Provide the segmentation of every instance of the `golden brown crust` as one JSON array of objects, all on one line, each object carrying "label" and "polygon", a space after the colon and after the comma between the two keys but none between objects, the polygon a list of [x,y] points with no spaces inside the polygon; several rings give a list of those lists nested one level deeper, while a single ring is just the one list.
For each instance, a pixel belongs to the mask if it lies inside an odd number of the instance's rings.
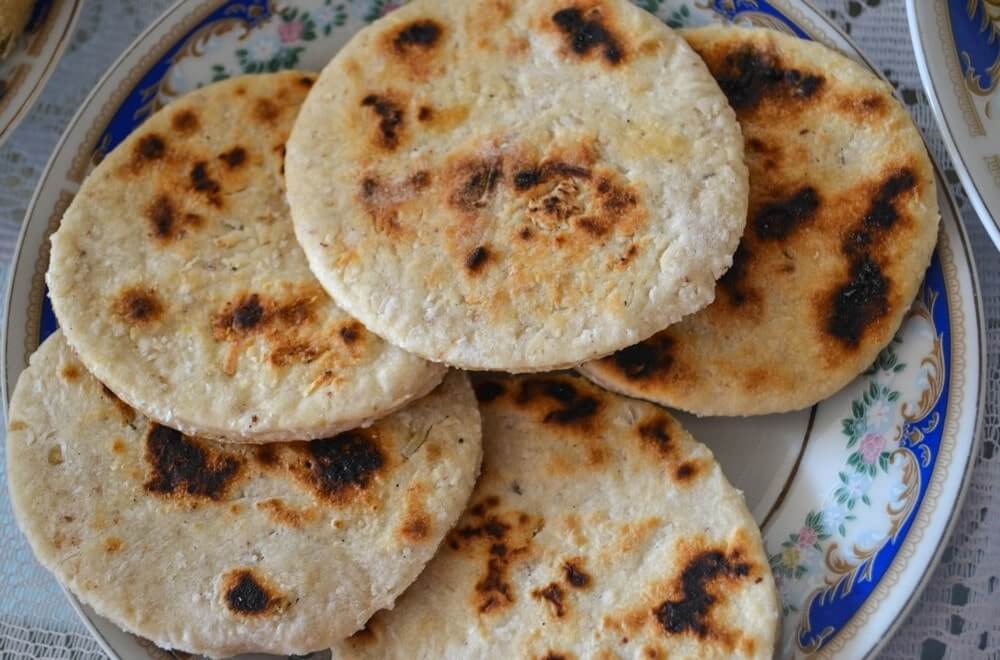
[{"label": "golden brown crust", "polygon": [[571,374],[516,376],[476,373],[473,378],[483,417],[485,452],[483,470],[466,511],[424,573],[391,612],[378,613],[361,633],[334,647],[335,658],[483,657],[552,658],[687,657],[770,658],[779,611],[766,553],[740,495],[723,478],[709,451],[694,441],[674,419],[655,406],[615,395]]},{"label": "golden brown crust", "polygon": [[613,389],[699,414],[748,415],[803,408],[833,393],[868,366],[895,333],[917,290],[936,238],[938,218],[934,176],[918,132],[885,83],[843,58],[817,45],[766,30],[713,27],[686,32],[686,37],[703,58],[736,110],[743,131],[751,185],[747,226],[730,270],[719,280],[714,304],[645,341],[581,369],[586,375]]},{"label": "golden brown crust", "polygon": [[[428,392],[443,377],[443,370],[382,342],[335,304],[312,274],[296,239],[284,193],[284,143],[315,75],[290,71],[223,81],[181,97],[151,117],[98,165],[76,196],[53,239],[53,256],[47,277],[59,323],[89,369],[131,405],[165,425],[196,435],[248,442],[286,441],[328,436],[383,415]],[[380,100],[365,112],[380,110],[388,119],[384,139],[404,140]],[[108,312],[93,314],[94,303]],[[411,186],[427,181],[415,175]]]},{"label": "golden brown crust", "polygon": [[464,375],[453,373],[429,396],[368,426],[316,441],[252,445],[218,442],[186,435],[132,412],[89,374],[58,331],[38,349],[13,394],[6,454],[11,465],[11,501],[20,524],[40,561],[82,600],[126,630],[162,646],[221,658],[248,652],[304,655],[353,633],[373,612],[386,607],[414,580],[458,518],[473,487],[481,453],[480,419],[473,393]]},{"label": "golden brown crust", "polygon": [[745,217],[746,179],[733,113],[700,59],[665,25],[623,0],[545,0],[541,2],[422,0],[410,3],[359,33],[328,65],[306,103],[289,140],[288,196],[298,236],[315,272],[333,296],[379,336],[425,358],[467,368],[537,372],[571,365],[625,346],[706,303],[715,280],[727,266]]}]

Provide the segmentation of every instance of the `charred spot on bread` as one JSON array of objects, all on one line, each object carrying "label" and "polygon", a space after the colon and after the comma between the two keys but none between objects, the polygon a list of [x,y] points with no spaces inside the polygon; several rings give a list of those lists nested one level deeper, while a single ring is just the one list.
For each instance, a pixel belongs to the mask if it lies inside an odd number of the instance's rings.
[{"label": "charred spot on bread", "polygon": [[281,107],[269,99],[265,98],[258,98],[255,102],[253,108],[253,116],[262,123],[273,124],[281,114]]},{"label": "charred spot on bread", "polygon": [[138,161],[153,161],[162,159],[166,153],[166,145],[163,139],[157,134],[151,133],[140,138],[136,144],[135,151],[135,156]]},{"label": "charred spot on bread", "polygon": [[468,212],[473,212],[485,206],[487,202],[495,191],[503,173],[502,163],[500,159],[482,158],[471,158],[459,164],[455,173],[456,184],[449,198],[449,203],[459,211]]},{"label": "charred spot on bread", "polygon": [[726,579],[739,579],[747,577],[750,572],[750,565],[733,557],[729,557],[720,550],[708,550],[698,554],[689,560],[680,577],[679,583],[680,598],[666,600],[653,610],[653,614],[666,633],[671,634],[690,633],[703,639],[712,633],[709,612],[719,599],[714,592],[713,583]]},{"label": "charred spot on bread", "polygon": [[563,589],[558,583],[553,582],[543,587],[532,591],[532,596],[550,605],[550,610],[555,617],[560,618],[564,616],[566,612],[566,605],[564,601],[565,593]]},{"label": "charred spot on bread", "polygon": [[820,75],[805,73],[797,69],[787,69],[783,67],[778,56],[747,44],[726,56],[719,70],[712,69],[720,87],[727,97],[734,109],[738,112],[755,108],[763,99],[775,96],[780,96],[787,99],[808,99],[820,93],[825,83],[825,78]]},{"label": "charred spot on bread", "polygon": [[237,331],[244,332],[252,329],[258,325],[263,318],[264,311],[260,303],[260,299],[257,294],[253,294],[238,303],[232,311],[230,317],[230,327]]},{"label": "charred spot on bread", "polygon": [[421,170],[414,173],[409,179],[409,184],[413,190],[418,191],[425,189],[430,185],[432,178],[431,174],[425,170]]},{"label": "charred spot on bread", "polygon": [[469,253],[465,261],[465,266],[466,270],[473,274],[478,274],[487,264],[490,261],[492,254],[485,245],[478,246]]},{"label": "charred spot on bread", "polygon": [[513,182],[516,191],[526,191],[555,177],[560,177],[589,179],[591,175],[590,169],[561,161],[547,161],[533,167],[522,168],[514,173]]},{"label": "charred spot on bread", "polygon": [[237,615],[247,617],[257,617],[282,614],[290,605],[289,600],[282,595],[252,568],[241,568],[229,572],[222,576],[221,583],[224,603],[230,612]]},{"label": "charred spot on bread", "polygon": [[136,326],[149,325],[161,319],[164,312],[164,306],[153,288],[138,286],[129,286],[120,291],[115,297],[112,303],[112,309],[113,313],[128,324]]},{"label": "charred spot on bread", "polygon": [[219,155],[219,159],[230,169],[235,169],[246,163],[247,155],[246,149],[241,146],[236,146],[231,149]]},{"label": "charred spot on bread", "polygon": [[500,382],[487,380],[474,383],[474,390],[477,400],[481,403],[489,403],[502,396],[505,392],[505,388]]},{"label": "charred spot on bread", "polygon": [[278,453],[274,444],[264,444],[253,447],[253,457],[256,462],[265,467],[272,467],[276,465],[278,461]]},{"label": "charred spot on bread", "polygon": [[167,194],[158,194],[142,211],[149,224],[151,238],[161,246],[165,246],[186,235],[189,229],[196,229],[204,226],[204,217],[195,213],[181,212]]},{"label": "charred spot on bread", "polygon": [[515,400],[520,405],[526,406],[535,405],[541,409],[543,423],[559,426],[573,426],[584,425],[596,416],[601,406],[599,399],[586,392],[581,392],[576,385],[567,379],[551,378],[528,378],[521,381],[519,391]]},{"label": "charred spot on bread", "polygon": [[174,231],[175,211],[172,203],[168,197],[164,195],[160,195],[154,199],[152,203],[145,209],[145,214],[152,227],[153,235],[161,240],[173,237]]},{"label": "charred spot on bread", "polygon": [[241,467],[241,461],[235,457],[218,451],[208,449],[202,442],[167,427],[151,423],[145,438],[146,449],[145,454],[151,475],[144,485],[146,491],[163,496],[171,496],[182,500],[188,498],[203,498],[219,500],[238,475]]},{"label": "charred spot on bread", "polygon": [[427,515],[409,517],[401,528],[401,532],[404,538],[411,542],[418,542],[427,539],[429,535],[431,526],[430,519]]},{"label": "charred spot on bread", "polygon": [[891,284],[876,261],[866,255],[854,260],[850,266],[849,279],[835,288],[827,297],[825,315],[826,319],[825,330],[847,347],[853,348],[858,346],[868,328],[885,316],[889,311],[888,295]]},{"label": "charred spot on bread", "polygon": [[649,444],[657,450],[660,454],[667,455],[671,453],[673,448],[669,429],[671,424],[665,415],[658,415],[650,419],[643,421],[638,428],[638,433],[641,439]]},{"label": "charred spot on bread", "polygon": [[344,344],[349,346],[354,344],[361,338],[364,331],[364,327],[360,322],[352,321],[340,327],[338,333]]},{"label": "charred spot on bread", "polygon": [[674,471],[674,475],[677,481],[682,482],[688,482],[698,475],[700,465],[695,461],[685,461],[676,467]]},{"label": "charred spot on bread", "polygon": [[896,205],[897,199],[917,187],[917,179],[910,168],[903,168],[893,173],[884,180],[877,190],[867,211],[862,219],[862,225],[866,228],[874,230],[886,230],[890,228],[899,220],[900,214]]},{"label": "charred spot on bread", "polygon": [[395,150],[400,145],[400,134],[404,121],[404,112],[402,106],[388,96],[375,94],[369,94],[360,101],[362,106],[370,109],[378,119],[377,144],[388,150]]},{"label": "charred spot on bread", "polygon": [[398,53],[404,55],[415,49],[428,50],[436,46],[442,36],[443,30],[439,23],[430,19],[419,19],[406,24],[397,31],[392,40],[393,46]]},{"label": "charred spot on bread", "polygon": [[595,8],[585,12],[577,7],[567,7],[556,12],[551,16],[552,21],[563,34],[571,50],[578,55],[587,56],[593,51],[599,51],[604,61],[611,65],[618,65],[624,60],[625,52],[620,40],[607,25],[599,9]]},{"label": "charred spot on bread", "polygon": [[723,276],[718,280],[718,288],[725,293],[730,304],[735,307],[739,307],[752,300],[756,300],[759,296],[756,291],[747,284],[749,277],[748,266],[752,259],[752,254],[744,242],[741,241],[733,258],[733,263]]},{"label": "charred spot on bread", "polygon": [[820,196],[813,186],[803,186],[786,198],[769,203],[762,207],[755,215],[752,222],[756,236],[762,240],[772,240],[777,241],[786,239],[792,233],[812,220],[820,206]]},{"label": "charred spot on bread", "polygon": [[193,191],[204,194],[210,203],[214,206],[221,206],[221,199],[219,196],[221,189],[220,183],[209,175],[207,161],[197,161],[193,165],[190,171],[189,176],[190,184]]},{"label": "charred spot on bread", "polygon": [[592,582],[592,578],[582,567],[582,560],[576,559],[572,560],[568,560],[563,563],[563,569],[566,582],[572,587],[576,589],[586,589]]},{"label": "charred spot on bread", "polygon": [[307,482],[320,494],[328,499],[340,502],[348,500],[370,487],[374,480],[386,465],[387,460],[377,441],[374,431],[357,429],[330,438],[305,442],[304,459],[299,470]]},{"label": "charred spot on bread", "polygon": [[675,341],[668,335],[663,332],[644,341],[617,352],[609,359],[616,369],[629,380],[641,380],[649,378],[656,374],[668,371],[674,362],[671,353]]},{"label": "charred spot on bread", "polygon": [[200,122],[198,116],[193,110],[188,109],[184,109],[175,113],[171,118],[171,125],[174,130],[182,134],[194,133],[200,126]]},{"label": "charred spot on bread", "polygon": [[503,510],[499,496],[491,495],[481,499],[471,506],[459,525],[449,534],[447,544],[453,551],[471,554],[485,562],[483,573],[473,588],[472,603],[480,615],[488,615],[501,611],[515,602],[517,597],[509,577],[509,572],[514,563],[527,556],[530,550],[532,537],[542,525],[542,519],[509,510]]}]

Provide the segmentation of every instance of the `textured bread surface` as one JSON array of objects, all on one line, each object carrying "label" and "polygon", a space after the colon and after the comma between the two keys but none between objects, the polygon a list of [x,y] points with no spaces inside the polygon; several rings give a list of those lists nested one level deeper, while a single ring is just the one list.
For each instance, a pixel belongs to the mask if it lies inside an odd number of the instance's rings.
[{"label": "textured bread surface", "polygon": [[661,408],[604,391],[581,378],[567,375],[520,376],[478,375],[473,383],[482,408],[484,452],[482,473],[465,513],[420,577],[391,610],[377,613],[361,632],[333,648],[334,658],[755,658],[772,658],[780,613],[776,590],[760,535],[740,493],[729,484],[708,449],[696,441]]},{"label": "textured bread surface", "polygon": [[919,132],[889,86],[866,69],[822,45],[769,30],[715,26],[687,31],[683,34],[708,65],[734,107],[742,127],[750,173],[750,207],[746,228],[732,266],[719,282],[714,303],[651,338],[580,369],[586,376],[614,390],[701,415],[757,415],[805,408],[835,393],[869,366],[897,332],[919,288],[936,242],[939,220],[934,171]]},{"label": "textured bread surface", "polygon": [[326,67],[303,107],[288,144],[288,194],[296,231],[314,273],[339,304],[389,342],[429,359],[467,368],[531,371],[574,365],[635,343],[712,301],[715,280],[729,265],[745,220],[748,184],[739,129],[723,93],[692,49],[661,21],[624,0],[510,2],[491,0],[416,0],[359,32]]},{"label": "textured bread surface", "polygon": [[385,343],[335,304],[312,275],[294,236],[283,185],[285,143],[298,109],[314,81],[314,74],[286,72],[238,78],[205,87],[179,99],[149,118],[93,171],[73,200],[52,240],[52,256],[47,278],[54,309],[67,338],[91,372],[129,404],[159,422],[194,435],[252,442],[286,441],[321,437],[361,425],[429,392],[442,378],[445,370]]},{"label": "textured bread surface", "polygon": [[58,332],[41,346],[18,381],[11,401],[7,439],[7,472],[13,511],[38,560],[74,593],[110,621],[165,648],[219,657],[254,651],[282,654],[302,654],[324,648],[358,630],[372,613],[388,606],[417,577],[465,506],[478,472],[481,455],[480,417],[466,376],[452,372],[432,394],[370,426],[308,443],[282,443],[253,446],[217,443],[187,436],[147,420],[116,398],[88,373]]}]

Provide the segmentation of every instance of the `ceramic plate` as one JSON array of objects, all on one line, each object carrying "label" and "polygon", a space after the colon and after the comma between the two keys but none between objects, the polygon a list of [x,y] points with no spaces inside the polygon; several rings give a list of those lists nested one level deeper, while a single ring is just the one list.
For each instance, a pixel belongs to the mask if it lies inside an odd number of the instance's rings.
[{"label": "ceramic plate", "polygon": [[70,40],[83,0],[37,0],[27,28],[15,50],[5,59],[0,62],[0,144],[9,136],[39,95]]},{"label": "ceramic plate", "polygon": [[[919,296],[898,336],[866,373],[837,395],[808,411],[746,420],[683,419],[696,436],[709,442],[731,479],[746,493],[747,502],[764,530],[766,546],[783,601],[784,625],[779,656],[866,657],[887,640],[914,602],[939,557],[961,504],[970,471],[982,402],[982,313],[971,253],[946,188],[939,186],[943,220],[938,248]],[[235,75],[294,67],[319,70],[354,32],[397,6],[384,0],[298,0],[293,2],[190,0],[172,7],[128,49],[101,81],[67,129],[39,185],[26,220],[12,274],[2,384],[6,398],[33,349],[56,325],[43,288],[50,235],[89,169],[154,110],[196,86]],[[694,3],[677,0],[643,0],[637,3],[675,27],[722,21],[768,26],[820,41],[865,62],[858,50],[817,12],[798,0],[720,0]],[[121,658],[169,657],[148,643],[123,632],[70,599],[110,655]]]},{"label": "ceramic plate", "polygon": [[907,12],[912,40],[923,85],[946,145],[962,183],[980,218],[995,244],[1000,250],[1000,0],[907,0]]}]

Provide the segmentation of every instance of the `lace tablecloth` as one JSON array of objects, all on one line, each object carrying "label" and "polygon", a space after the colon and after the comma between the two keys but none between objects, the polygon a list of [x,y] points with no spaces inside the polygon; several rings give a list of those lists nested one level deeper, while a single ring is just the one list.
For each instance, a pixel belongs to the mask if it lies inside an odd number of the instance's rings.
[{"label": "lace tablecloth", "polygon": [[[915,610],[882,654],[886,659],[1000,658],[1000,258],[976,218],[958,184],[920,86],[905,17],[903,0],[816,0],[819,5],[852,36],[898,88],[953,185],[975,251],[986,312],[989,361],[984,437],[965,508],[942,562]],[[71,45],[31,114],[0,151],[0,273],[5,281],[17,235],[34,187],[62,131],[100,75],[146,25],[171,4],[171,0],[87,0]],[[54,579],[37,565],[15,525],[6,496],[5,476],[0,473],[0,658],[51,658],[87,660],[105,657],[67,603]]]}]

